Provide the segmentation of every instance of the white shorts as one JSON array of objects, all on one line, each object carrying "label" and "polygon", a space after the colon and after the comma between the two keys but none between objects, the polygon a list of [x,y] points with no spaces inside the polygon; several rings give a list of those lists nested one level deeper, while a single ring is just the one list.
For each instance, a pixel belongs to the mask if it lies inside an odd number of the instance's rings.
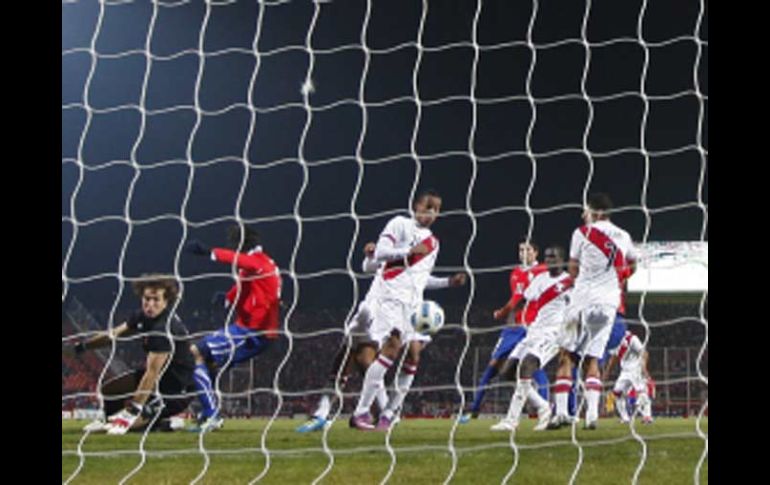
[{"label": "white shorts", "polygon": [[377,306],[371,301],[365,299],[359,303],[358,309],[348,324],[345,330],[345,337],[351,335],[353,346],[357,345],[364,342],[370,342],[374,341],[371,334],[371,330],[373,319],[373,307]]},{"label": "white shorts", "polygon": [[373,315],[374,316],[369,333],[372,342],[376,343],[380,348],[393,333],[397,332],[403,344],[413,341],[419,341],[427,344],[433,339],[429,336],[415,332],[411,322],[411,316],[420,304],[409,305],[400,301],[392,299],[385,299],[380,301]]},{"label": "white shorts", "polygon": [[622,371],[615,383],[613,389],[614,393],[627,394],[631,388],[635,389],[637,395],[647,392],[646,382],[640,370],[635,371]]},{"label": "white shorts", "polygon": [[616,315],[616,307],[598,304],[582,305],[572,305],[567,308],[565,316],[567,326],[560,345],[568,351],[591,357],[602,358],[611,333],[612,326]]},{"label": "white shorts", "polygon": [[560,342],[558,330],[549,330],[533,331],[531,327],[527,335],[514,349],[508,357],[509,360],[514,359],[521,361],[529,354],[538,358],[541,368],[546,366],[558,353]]}]

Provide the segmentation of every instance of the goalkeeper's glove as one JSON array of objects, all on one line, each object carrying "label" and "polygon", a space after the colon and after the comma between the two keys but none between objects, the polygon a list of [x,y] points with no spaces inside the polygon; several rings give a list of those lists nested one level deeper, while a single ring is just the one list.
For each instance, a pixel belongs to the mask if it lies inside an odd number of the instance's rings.
[{"label": "goalkeeper's glove", "polygon": [[140,416],[142,414],[143,406],[130,401],[128,407],[108,418],[108,434],[113,435],[123,435],[129,430]]}]

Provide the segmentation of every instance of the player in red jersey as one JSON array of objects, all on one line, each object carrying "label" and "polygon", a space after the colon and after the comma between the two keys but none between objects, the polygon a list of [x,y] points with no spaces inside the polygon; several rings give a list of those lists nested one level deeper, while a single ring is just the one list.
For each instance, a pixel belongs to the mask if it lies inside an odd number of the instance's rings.
[{"label": "player in red jersey", "polygon": [[199,241],[193,239],[187,243],[186,250],[193,254],[210,257],[213,261],[230,265],[235,264],[238,270],[238,280],[226,294],[225,306],[235,308],[235,321],[222,330],[212,333],[190,347],[196,363],[194,378],[203,410],[199,418],[199,430],[205,432],[222,427],[223,421],[218,412],[218,403],[212,384],[212,376],[229,368],[233,365],[249,360],[263,352],[278,335],[281,286],[281,278],[277,265],[263,250],[259,243],[259,235],[255,230],[245,227],[233,226],[228,229],[229,246],[238,250],[222,248],[209,248]]},{"label": "player in red jersey", "polygon": [[[524,240],[519,243],[519,259],[521,263],[511,271],[510,278],[511,298],[503,307],[494,311],[493,316],[496,320],[508,319],[510,325],[502,330],[489,362],[481,378],[472,404],[468,413],[461,417],[460,422],[467,423],[470,419],[478,416],[485,393],[487,384],[498,374],[503,364],[518,343],[526,337],[526,327],[534,321],[537,314],[536,305],[527,304],[523,307],[512,312],[523,299],[525,290],[536,276],[547,271],[547,266],[537,262],[539,248],[534,242]],[[546,399],[548,381],[545,372],[539,369],[533,376],[539,387],[545,387],[544,394]]]}]

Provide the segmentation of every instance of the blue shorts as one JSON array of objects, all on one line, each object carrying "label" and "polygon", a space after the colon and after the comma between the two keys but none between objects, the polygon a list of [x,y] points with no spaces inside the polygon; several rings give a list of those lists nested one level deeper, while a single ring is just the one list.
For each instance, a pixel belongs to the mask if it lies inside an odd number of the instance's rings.
[{"label": "blue shorts", "polygon": [[502,330],[497,343],[492,353],[492,360],[502,360],[507,359],[509,355],[520,341],[526,337],[526,328],[523,326],[517,326],[513,327],[508,327]]},{"label": "blue shorts", "polygon": [[[260,335],[258,331],[253,331],[235,324],[230,324],[227,328],[230,335],[230,339],[224,330],[217,331],[201,339],[196,345],[207,362],[213,362],[221,369],[246,361],[263,352],[270,345],[270,340]],[[232,354],[232,359],[228,362]]]},{"label": "blue shorts", "polygon": [[620,344],[624,336],[627,329],[627,325],[624,316],[618,312],[613,324],[608,342],[605,348],[605,352],[599,364],[603,366],[606,361],[609,357],[609,352],[617,348]]}]

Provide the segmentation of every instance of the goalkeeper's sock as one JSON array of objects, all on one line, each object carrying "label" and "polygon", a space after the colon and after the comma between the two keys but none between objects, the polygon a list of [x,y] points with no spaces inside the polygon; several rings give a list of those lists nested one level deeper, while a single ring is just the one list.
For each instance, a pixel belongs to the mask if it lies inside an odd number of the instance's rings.
[{"label": "goalkeeper's sock", "polygon": [[203,408],[202,417],[207,418],[215,414],[216,410],[216,395],[213,389],[211,381],[206,364],[198,364],[195,368],[193,375],[195,386],[198,392],[199,399]]},{"label": "goalkeeper's sock", "polygon": [[473,402],[470,409],[472,413],[479,413],[483,399],[486,392],[486,387],[491,380],[498,374],[498,370],[492,366],[488,366],[485,371],[480,380],[478,389],[475,394]]}]

